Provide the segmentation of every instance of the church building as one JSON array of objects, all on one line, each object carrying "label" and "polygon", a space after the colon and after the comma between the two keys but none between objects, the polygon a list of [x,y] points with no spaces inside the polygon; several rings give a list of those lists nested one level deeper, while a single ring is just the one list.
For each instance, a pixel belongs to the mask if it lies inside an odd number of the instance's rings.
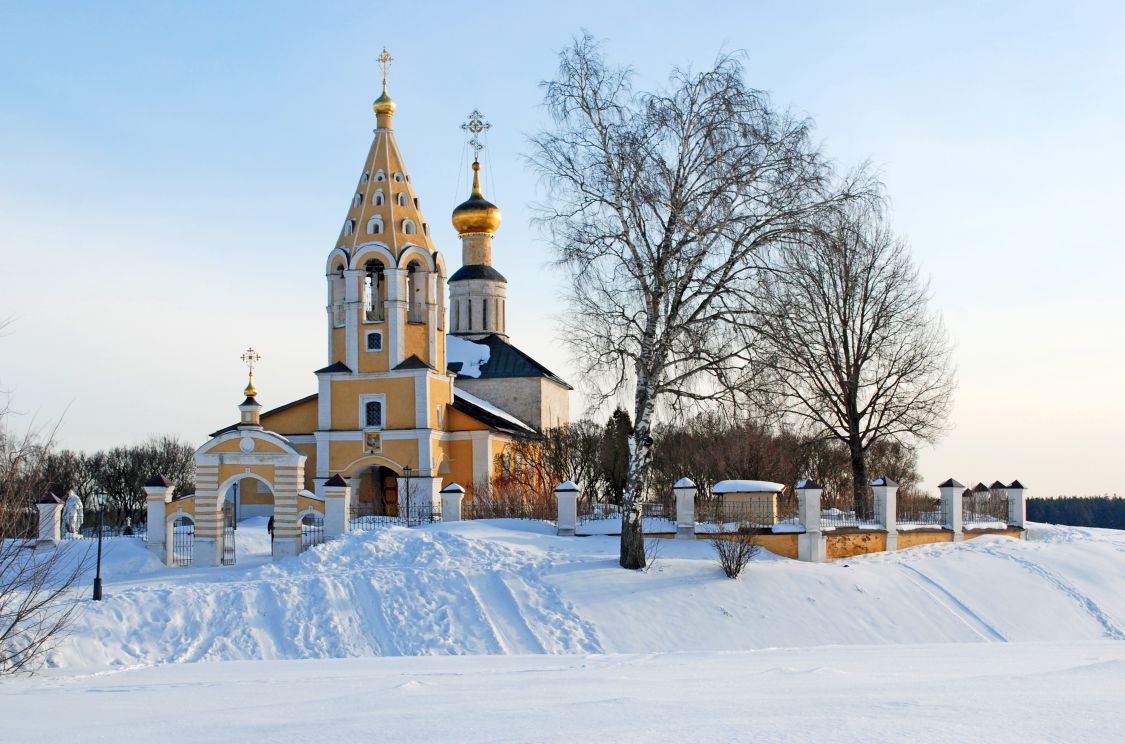
[{"label": "church building", "polygon": [[[383,92],[373,105],[377,125],[338,235],[325,260],[326,365],[316,371],[316,393],[262,412],[253,378],[254,353],[249,351],[250,378],[240,410],[240,423],[216,432],[197,452],[196,535],[203,538],[231,500],[238,518],[269,514],[277,520],[277,539],[296,538],[300,502],[323,499],[326,484],[351,486],[353,506],[373,515],[396,515],[435,507],[442,487],[458,482],[469,491],[492,481],[500,457],[511,440],[569,422],[569,385],[512,344],[507,333],[507,281],[492,263],[493,240],[501,222],[501,210],[482,195],[480,161],[474,157],[470,197],[451,212],[461,243],[461,267],[448,276],[445,259],[434,243],[392,125],[397,104],[387,94],[386,65],[390,58],[384,50]],[[480,152],[479,134],[486,126],[475,111],[465,127],[472,133],[474,151]]]}]

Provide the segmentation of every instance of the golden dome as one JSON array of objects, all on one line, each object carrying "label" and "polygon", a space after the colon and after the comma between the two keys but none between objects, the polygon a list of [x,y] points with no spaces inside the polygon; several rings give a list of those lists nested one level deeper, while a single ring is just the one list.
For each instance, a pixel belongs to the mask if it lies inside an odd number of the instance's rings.
[{"label": "golden dome", "polygon": [[452,214],[452,223],[460,235],[479,233],[494,234],[501,224],[501,213],[499,208],[485,199],[481,191],[480,180],[480,163],[475,161],[472,166],[474,172],[472,191],[469,199],[456,207]]},{"label": "golden dome", "polygon": [[255,398],[258,392],[255,387],[253,381],[253,374],[251,369],[249,376],[248,384],[244,390],[244,395],[248,398]]},{"label": "golden dome", "polygon": [[386,86],[386,82],[384,79],[382,95],[373,102],[373,109],[377,116],[382,115],[392,115],[396,108],[396,104],[388,95]]}]

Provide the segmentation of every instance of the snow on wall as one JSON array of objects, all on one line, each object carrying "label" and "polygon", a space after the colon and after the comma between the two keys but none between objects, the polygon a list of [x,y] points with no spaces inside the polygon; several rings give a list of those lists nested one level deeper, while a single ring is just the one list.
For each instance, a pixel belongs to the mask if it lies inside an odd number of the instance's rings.
[{"label": "snow on wall", "polygon": [[716,494],[767,492],[773,493],[780,492],[784,489],[784,485],[779,483],[756,480],[724,480],[716,483],[712,488],[712,492]]},{"label": "snow on wall", "polygon": [[488,401],[473,395],[455,386],[454,387],[454,393],[455,397],[460,398],[518,426],[532,432],[535,430],[526,423]]},{"label": "snow on wall", "polygon": [[447,363],[461,363],[462,367],[458,374],[479,379],[481,373],[480,367],[488,362],[490,357],[490,349],[487,345],[476,343],[454,335],[446,335],[446,342]]}]

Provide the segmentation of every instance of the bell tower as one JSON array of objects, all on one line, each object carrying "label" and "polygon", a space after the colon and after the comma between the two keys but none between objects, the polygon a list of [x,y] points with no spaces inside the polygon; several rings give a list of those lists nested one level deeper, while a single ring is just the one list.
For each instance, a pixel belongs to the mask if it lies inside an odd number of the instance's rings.
[{"label": "bell tower", "polygon": [[501,222],[501,213],[499,208],[484,198],[481,187],[479,153],[483,146],[479,137],[491,127],[475,109],[461,127],[470,133],[469,145],[474,149],[472,187],[469,199],[457,206],[452,213],[452,222],[462,241],[462,267],[449,279],[450,293],[450,318],[451,334],[472,338],[495,334],[506,338],[506,278],[492,266],[492,239]]}]

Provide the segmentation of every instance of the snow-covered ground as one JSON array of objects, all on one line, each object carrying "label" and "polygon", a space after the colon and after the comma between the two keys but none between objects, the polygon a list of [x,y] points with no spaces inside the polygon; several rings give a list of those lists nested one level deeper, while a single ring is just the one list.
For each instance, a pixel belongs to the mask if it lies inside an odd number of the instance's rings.
[{"label": "snow-covered ground", "polygon": [[[859,740],[877,730],[890,740],[1110,740],[1125,723],[1119,705],[1125,681],[1125,532],[1034,526],[1028,541],[988,537],[816,565],[761,555],[737,582],[724,578],[706,541],[659,540],[657,561],[647,573],[617,568],[615,537],[557,538],[551,525],[512,521],[464,522],[416,529],[382,528],[328,543],[293,559],[271,564],[265,525],[250,521],[240,527],[238,567],[166,569],[134,539],[109,540],[104,567],[106,600],[86,603],[73,632],[50,656],[50,667],[34,678],[4,683],[0,719],[23,721],[31,712],[59,707],[77,712],[40,722],[13,741],[40,741],[80,720],[85,741],[113,738],[112,710],[127,711],[131,733],[175,731],[274,741],[317,741],[326,736],[430,741],[664,740]],[[205,725],[192,721],[199,710],[216,716]],[[220,721],[235,727],[229,736],[220,735]]]}]

